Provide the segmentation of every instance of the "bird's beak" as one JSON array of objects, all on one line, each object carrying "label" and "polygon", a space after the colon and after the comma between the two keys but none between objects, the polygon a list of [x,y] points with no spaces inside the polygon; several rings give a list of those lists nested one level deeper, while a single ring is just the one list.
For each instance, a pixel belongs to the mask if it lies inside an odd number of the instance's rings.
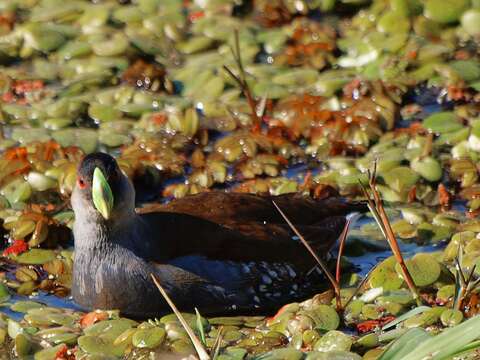
[{"label": "bird's beak", "polygon": [[97,167],[94,171],[93,177],[92,188],[92,197],[95,208],[98,210],[105,220],[108,220],[111,214],[113,208],[114,202],[114,198],[110,187],[102,171]]}]

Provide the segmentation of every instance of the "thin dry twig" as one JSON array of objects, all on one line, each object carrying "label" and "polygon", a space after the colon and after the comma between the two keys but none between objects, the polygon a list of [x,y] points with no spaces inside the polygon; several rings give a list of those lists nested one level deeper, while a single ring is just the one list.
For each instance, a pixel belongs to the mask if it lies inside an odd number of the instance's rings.
[{"label": "thin dry twig", "polygon": [[426,141],[424,146],[420,157],[423,158],[430,155],[432,153],[433,143],[433,133],[429,133],[426,138]]},{"label": "thin dry twig", "polygon": [[213,359],[214,360],[217,358],[220,351],[221,345],[223,339],[223,335],[224,327],[222,326],[220,326],[218,330],[217,335],[213,344],[212,347],[211,351]]},{"label": "thin dry twig", "polygon": [[288,218],[276,203],[276,202],[272,200],[273,205],[275,206],[277,210],[286,222],[302,243],[314,258],[330,282],[334,290],[336,301],[336,306],[338,311],[342,309],[341,299],[340,292],[340,287],[338,283],[326,265],[318,256],[310,245],[304,238],[298,230],[294,225]]},{"label": "thin dry twig", "polygon": [[467,295],[467,284],[458,256],[455,258],[455,262],[456,276],[457,280],[456,283],[458,284],[455,295],[456,294],[454,302],[454,308],[458,310],[460,310],[465,299]]},{"label": "thin dry twig", "polygon": [[235,48],[230,48],[233,57],[237,66],[240,76],[235,75],[232,70],[225,65],[223,67],[224,69],[232,78],[239,86],[243,93],[246,98],[252,113],[252,115],[254,122],[253,130],[257,131],[260,130],[261,119],[258,115],[257,108],[257,103],[246,80],[246,74],[243,65],[241,57],[240,45],[238,29],[234,33],[235,41]]},{"label": "thin dry twig", "polygon": [[337,259],[336,266],[336,281],[339,285],[341,281],[341,258],[343,254],[345,243],[348,233],[351,222],[351,219],[347,219],[347,221],[340,237],[340,241]]},{"label": "thin dry twig", "polygon": [[476,268],[476,264],[473,265],[468,275],[465,274],[462,267],[463,257],[463,248],[461,244],[459,244],[457,256],[455,258],[455,266],[456,274],[455,278],[456,284],[454,304],[454,309],[461,310],[466,298],[480,285],[480,278],[474,280],[474,275]]},{"label": "thin dry twig", "polygon": [[376,186],[376,163],[375,161],[373,172],[368,171],[369,179],[369,192],[363,183],[360,182],[364,195],[367,199],[368,207],[375,219],[382,233],[386,239],[394,255],[397,262],[400,265],[403,277],[413,296],[420,305],[421,303],[421,299],[419,295],[418,290],[406,265],[399,245],[383,206],[383,202]]},{"label": "thin dry twig", "polygon": [[209,360],[211,359],[207,352],[203,346],[203,345],[194,332],[188,324],[181,313],[177,308],[166,292],[160,284],[156,278],[154,274],[150,274],[153,281],[161,294],[172,310],[175,314],[191,340],[198,355],[200,360]]}]

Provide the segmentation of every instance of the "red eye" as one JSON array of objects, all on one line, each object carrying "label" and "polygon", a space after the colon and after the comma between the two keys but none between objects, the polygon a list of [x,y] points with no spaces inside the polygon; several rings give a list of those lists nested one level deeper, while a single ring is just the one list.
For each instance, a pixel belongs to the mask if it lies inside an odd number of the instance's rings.
[{"label": "red eye", "polygon": [[77,180],[77,185],[80,189],[84,189],[86,185],[85,181],[83,179],[79,178]]}]

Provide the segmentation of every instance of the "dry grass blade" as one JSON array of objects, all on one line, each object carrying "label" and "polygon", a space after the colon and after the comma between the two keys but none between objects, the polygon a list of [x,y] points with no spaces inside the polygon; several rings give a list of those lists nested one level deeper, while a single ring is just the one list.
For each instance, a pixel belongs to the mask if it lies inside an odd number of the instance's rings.
[{"label": "dry grass blade", "polygon": [[340,237],[340,241],[337,259],[336,266],[336,277],[335,275],[336,281],[339,285],[341,281],[341,258],[343,254],[345,243],[348,233],[351,222],[351,219],[347,219],[347,221]]},{"label": "dry grass blade", "polygon": [[191,340],[198,355],[200,360],[209,360],[211,359],[201,342],[197,337],[182,315],[154,275],[155,274],[150,274],[151,277],[156,286],[163,297],[177,317],[183,327],[187,333]]},{"label": "dry grass blade", "polygon": [[340,289],[339,285],[333,275],[330,271],[326,265],[318,256],[310,245],[304,238],[298,230],[294,225],[288,218],[276,203],[276,202],[272,200],[273,205],[275,206],[277,210],[292,230],[300,240],[317,262],[323,272],[327,277],[333,287],[335,294],[337,311],[342,309],[340,293]]},{"label": "dry grass blade", "polygon": [[263,115],[264,117],[267,106],[268,96],[266,95],[264,95],[260,100],[257,105],[256,109],[256,113],[259,118],[263,118]]},{"label": "dry grass blade", "polygon": [[455,259],[455,267],[458,272],[459,276],[460,284],[461,282],[462,287],[465,287],[467,283],[465,276],[461,267],[460,262],[457,256]]},{"label": "dry grass blade", "polygon": [[454,260],[455,264],[456,281],[455,283],[456,287],[454,303],[454,309],[461,310],[464,300],[467,295],[467,282],[461,265],[463,261],[463,248],[461,244],[459,244],[458,249],[457,255]]},{"label": "dry grass blade", "polygon": [[433,133],[429,133],[426,138],[426,141],[422,151],[421,157],[423,158],[430,155],[432,153],[433,143]]},{"label": "dry grass blade", "polygon": [[241,57],[240,47],[240,43],[239,34],[238,30],[234,30],[234,37],[235,43],[234,41],[235,47],[235,51],[231,50],[235,60],[236,60],[242,79],[243,83],[246,83],[246,80],[245,73]]},{"label": "dry grass blade", "polygon": [[476,264],[474,264],[470,271],[468,278],[467,276],[467,280],[466,282],[468,285],[471,284],[471,283],[473,279],[474,273],[476,269]]},{"label": "dry grass blade", "polygon": [[258,116],[257,103],[246,80],[246,76],[241,58],[241,54],[239,36],[238,30],[235,30],[234,34],[235,38],[235,48],[230,48],[233,57],[237,66],[240,76],[241,77],[236,76],[225,64],[223,67],[228,74],[235,80],[239,86],[247,100],[248,103],[251,110],[254,123],[253,129],[257,131],[260,130],[261,122],[261,118]]},{"label": "dry grass blade", "polygon": [[458,265],[458,258],[456,258],[455,261],[455,292],[454,303],[453,305],[454,309],[460,310],[462,305],[463,300],[460,300],[463,298],[464,294],[464,287],[462,284],[461,277],[462,277],[460,268]]},{"label": "dry grass blade", "polygon": [[242,80],[237,76],[236,76],[230,68],[225,65],[223,65],[224,70],[229,74],[232,79],[236,81],[239,86],[242,90],[243,91],[244,84]]},{"label": "dry grass blade", "polygon": [[217,358],[220,351],[221,345],[223,338],[223,331],[224,329],[222,325],[218,330],[217,335],[214,342],[212,347],[211,352],[213,355],[213,360],[214,360]]},{"label": "dry grass blade", "polygon": [[360,183],[363,192],[367,200],[369,209],[377,223],[382,233],[386,239],[394,255],[397,262],[400,266],[403,277],[418,304],[421,305],[421,300],[416,286],[404,260],[401,250],[388,218],[385,211],[381,197],[376,186],[376,164],[375,162],[373,172],[369,172],[369,187],[368,191],[363,183]]},{"label": "dry grass blade", "polygon": [[458,251],[457,255],[454,260],[455,262],[455,288],[454,309],[461,310],[466,298],[474,291],[475,291],[480,284],[480,278],[474,280],[474,276],[476,268],[476,264],[473,266],[467,276],[464,272],[462,268],[463,252],[463,247],[459,243]]}]

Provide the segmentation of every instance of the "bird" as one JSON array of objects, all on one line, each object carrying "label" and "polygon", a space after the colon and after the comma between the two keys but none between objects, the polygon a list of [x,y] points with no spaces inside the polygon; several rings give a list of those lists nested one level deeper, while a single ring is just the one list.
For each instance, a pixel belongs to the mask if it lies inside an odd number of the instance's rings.
[{"label": "bird", "polygon": [[318,200],[297,193],[273,196],[215,190],[191,195],[165,203],[148,204],[138,209],[135,206],[135,189],[127,175],[121,170],[115,158],[105,153],[98,152],[87,155],[82,159],[77,170],[77,179],[71,198],[75,219],[73,230],[74,240],[74,259],[72,293],[73,300],[84,309],[118,309],[121,314],[134,318],[153,318],[169,312],[170,308],[152,281],[153,274],[180,311],[191,311],[195,308],[207,315],[242,313],[246,314],[262,311],[270,311],[286,303],[303,299],[325,289],[325,278],[317,270],[315,261],[289,227],[274,206],[273,201],[280,207],[320,257],[325,258],[343,230],[349,213],[364,210],[365,204],[345,200],[337,195]]}]

